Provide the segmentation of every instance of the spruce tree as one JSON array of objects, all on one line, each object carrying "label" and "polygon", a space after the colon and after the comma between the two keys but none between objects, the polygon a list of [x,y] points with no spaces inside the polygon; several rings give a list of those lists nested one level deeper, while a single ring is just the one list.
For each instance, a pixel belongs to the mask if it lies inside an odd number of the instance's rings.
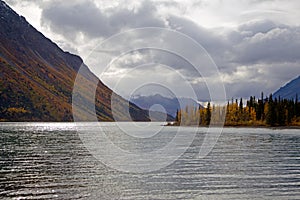
[{"label": "spruce tree", "polygon": [[206,113],[205,120],[206,125],[209,125],[211,120],[211,114],[210,103],[209,101],[206,109]]},{"label": "spruce tree", "polygon": [[239,109],[240,113],[243,113],[243,103],[242,98],[240,98]]},{"label": "spruce tree", "polygon": [[273,101],[272,94],[270,94],[270,96],[267,103],[268,103],[268,107],[266,115],[266,123],[271,126],[274,126],[276,123],[276,113],[275,106]]}]

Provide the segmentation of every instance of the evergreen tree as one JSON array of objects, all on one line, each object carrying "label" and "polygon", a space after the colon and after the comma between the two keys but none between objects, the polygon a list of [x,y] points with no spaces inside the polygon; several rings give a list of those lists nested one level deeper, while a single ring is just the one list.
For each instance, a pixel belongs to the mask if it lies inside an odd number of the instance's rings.
[{"label": "evergreen tree", "polygon": [[[237,126],[242,125],[265,125],[274,126],[281,125],[279,126],[290,125],[300,125],[300,118],[298,117],[300,113],[300,104],[298,101],[298,95],[295,100],[291,100],[283,99],[279,97],[279,99],[275,98],[274,101],[272,94],[267,98],[263,99],[263,92],[261,99],[255,99],[255,97],[250,97],[245,108],[243,105],[243,101],[241,98],[239,104],[237,98],[234,102],[234,99],[233,99],[223,106],[219,106],[213,105],[209,102],[206,108],[199,106],[198,108],[194,107],[187,107],[181,110],[177,110],[175,120],[177,125],[180,125],[180,122],[185,125],[208,125],[211,123],[215,124],[219,124],[224,116],[226,120],[225,124]],[[226,116],[223,115],[227,109]]]},{"label": "evergreen tree", "polygon": [[300,103],[298,101],[298,94],[296,94],[295,105],[295,113],[296,117],[299,117],[300,115]]},{"label": "evergreen tree", "polygon": [[242,98],[240,98],[239,109],[240,113],[243,113],[243,103]]},{"label": "evergreen tree", "polygon": [[262,91],[261,95],[261,99],[260,112],[261,116],[260,120],[262,120],[262,122],[265,118],[264,107],[264,95]]},{"label": "evergreen tree", "polygon": [[210,103],[209,101],[206,109],[205,121],[205,125],[209,125],[211,120],[211,114]]},{"label": "evergreen tree", "polygon": [[270,96],[267,102],[268,104],[266,116],[266,123],[271,126],[274,126],[276,123],[276,113],[275,106],[273,101],[272,94],[270,94]]}]

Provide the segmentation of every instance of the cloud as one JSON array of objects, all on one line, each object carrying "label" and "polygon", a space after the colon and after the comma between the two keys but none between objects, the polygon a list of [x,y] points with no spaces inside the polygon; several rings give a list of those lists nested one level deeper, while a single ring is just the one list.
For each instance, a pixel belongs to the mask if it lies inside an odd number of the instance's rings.
[{"label": "cloud", "polygon": [[254,28],[249,30],[250,33],[252,31],[253,35],[244,37],[240,43],[235,45],[235,52],[236,61],[240,63],[258,63],[265,62],[269,63],[284,62],[295,62],[300,60],[299,54],[300,50],[300,27],[289,27],[278,26],[269,29],[271,30],[264,29],[267,31],[258,31]]},{"label": "cloud", "polygon": [[76,38],[77,33],[82,33],[89,38],[108,37],[121,31],[129,28],[148,27],[164,27],[164,20],[158,17],[157,18],[156,7],[149,1],[144,1],[139,8],[129,7],[125,5],[119,5],[115,7],[100,10],[94,2],[89,0],[90,1],[82,1],[68,2],[57,4],[52,4],[45,8],[42,13],[42,22],[44,26],[48,26],[55,32],[57,32],[67,37]]},{"label": "cloud", "polygon": [[204,46],[204,48],[210,51],[211,52],[217,52],[220,48],[223,49],[225,45],[225,41],[223,39],[222,41],[222,36],[215,32],[209,29],[204,28],[192,21],[186,18],[178,16],[172,15],[170,15],[167,20],[170,23],[168,24],[171,29],[174,29],[188,35],[189,36],[200,44]]},{"label": "cloud", "polygon": [[276,64],[258,64],[247,66],[242,66],[238,67],[232,72],[221,73],[226,86],[227,94],[228,97],[249,97],[249,94],[259,96],[260,92],[264,92],[267,95],[272,92],[276,91],[278,89],[278,85],[282,86],[290,80],[297,77],[300,74],[299,63],[278,63]]},{"label": "cloud", "polygon": [[[22,1],[7,0],[8,3],[28,9],[34,2],[41,10],[41,24],[45,31],[49,31],[52,35],[59,34],[58,41],[64,49],[79,53],[83,57],[100,42],[117,33],[134,28],[147,27],[160,27],[175,30],[185,34],[192,38],[205,48],[218,66],[226,87],[228,97],[246,97],[250,95],[259,95],[261,91],[268,93],[272,92],[294,77],[300,74],[300,27],[299,21],[300,15],[297,9],[300,3],[296,0],[287,2],[276,0],[267,0],[263,1],[253,0],[233,0],[229,3],[225,1],[190,1],[189,2],[164,0],[127,1],[101,1],[91,0],[83,1],[79,0],[69,1],[26,0]],[[201,77],[186,60],[169,52],[148,49],[131,52],[117,59],[107,72],[103,79],[109,86],[113,86],[123,74],[133,69],[137,66],[149,63],[161,64],[172,67],[175,73],[180,73],[197,88],[198,95],[207,97],[207,89]],[[129,48],[143,45],[148,46],[154,43],[164,43],[166,38],[162,35],[153,35],[149,33],[143,36],[144,40],[134,40],[134,35],[130,35],[103,49],[98,49],[98,54],[105,53],[109,59],[118,56],[117,49],[124,44]],[[165,78],[164,74],[157,74],[157,70],[151,72],[152,67],[135,70],[134,74],[138,84],[147,75],[147,79],[157,80]],[[170,48],[183,50],[193,56],[193,49],[188,48],[173,37],[172,42],[166,45]],[[213,81],[218,78],[215,74],[206,74],[206,80]],[[123,84],[129,88],[134,85],[133,81]],[[172,78],[167,81],[177,84],[178,80]],[[201,60],[201,55],[191,58]],[[184,94],[184,87],[177,87]],[[126,87],[122,87],[122,94],[126,92]],[[97,53],[92,61],[97,60]],[[93,62],[89,67],[93,68]]]},{"label": "cloud", "polygon": [[273,21],[269,20],[254,20],[242,24],[238,27],[238,31],[245,34],[245,35],[252,36],[256,35],[258,33],[266,33],[272,30],[273,29],[281,27],[286,27],[286,26],[274,23]]}]

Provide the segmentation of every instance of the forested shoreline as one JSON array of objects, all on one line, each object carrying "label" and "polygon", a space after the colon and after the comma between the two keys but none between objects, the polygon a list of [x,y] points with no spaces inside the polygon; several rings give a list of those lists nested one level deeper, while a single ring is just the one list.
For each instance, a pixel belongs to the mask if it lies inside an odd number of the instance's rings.
[{"label": "forested shoreline", "polygon": [[228,101],[226,106],[213,105],[209,102],[205,108],[200,106],[199,108],[191,107],[187,107],[177,111],[175,121],[172,125],[197,126],[219,125],[230,126],[266,126],[270,127],[293,126],[300,126],[300,103],[296,94],[295,99],[289,99],[273,98],[272,94],[265,98],[262,92],[260,99],[252,96],[244,103],[242,98]]}]

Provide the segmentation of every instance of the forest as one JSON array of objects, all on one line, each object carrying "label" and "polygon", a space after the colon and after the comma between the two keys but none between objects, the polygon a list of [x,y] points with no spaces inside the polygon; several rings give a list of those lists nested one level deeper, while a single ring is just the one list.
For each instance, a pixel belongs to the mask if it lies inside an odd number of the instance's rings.
[{"label": "forest", "polygon": [[212,105],[209,101],[206,107],[199,106],[199,108],[191,107],[187,107],[184,109],[178,110],[176,116],[175,121],[173,125],[200,126],[218,126],[222,125],[229,126],[267,126],[271,127],[282,126],[300,126],[300,103],[297,96],[293,99],[289,99],[273,98],[272,94],[265,98],[262,92],[260,99],[252,96],[244,103],[242,98],[228,101],[226,106]]}]

